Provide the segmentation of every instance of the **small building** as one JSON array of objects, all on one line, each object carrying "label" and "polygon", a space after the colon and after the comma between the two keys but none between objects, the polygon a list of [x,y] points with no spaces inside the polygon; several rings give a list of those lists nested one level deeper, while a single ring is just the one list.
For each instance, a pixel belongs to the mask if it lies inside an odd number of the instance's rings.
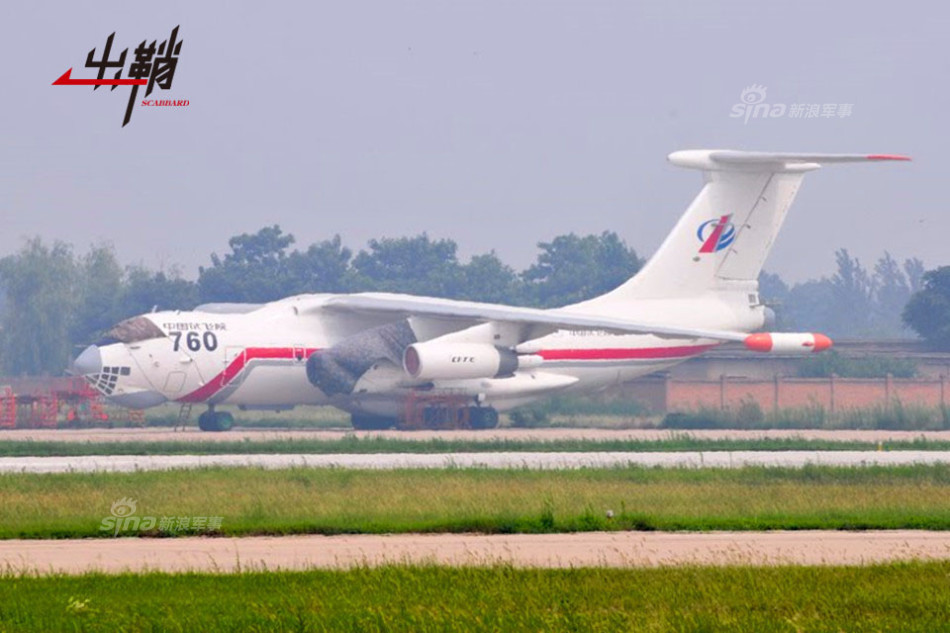
[{"label": "small building", "polygon": [[[748,351],[739,344],[727,344],[671,368],[669,374],[674,380],[718,380],[722,376],[772,380],[776,376],[793,377],[798,375],[798,367],[804,357],[800,355],[778,354],[766,354]],[[921,340],[845,340],[835,342],[833,349],[845,358],[863,358],[881,356],[910,360],[917,366],[919,378],[937,378],[950,375],[950,352],[929,351]]]},{"label": "small building", "polygon": [[900,404],[929,408],[946,407],[950,398],[950,353],[930,351],[919,341],[843,341],[835,345],[838,355],[853,359],[886,356],[910,361],[916,366],[917,376],[910,378],[896,378],[890,375],[870,378],[845,378],[834,376],[811,378],[799,378],[799,366],[805,357],[800,355],[762,354],[748,351],[738,345],[727,345],[675,366],[668,371],[647,376],[620,387],[620,397],[639,400],[655,413],[704,409],[730,409],[752,400],[764,411],[776,411],[780,409],[816,407],[830,412]]}]

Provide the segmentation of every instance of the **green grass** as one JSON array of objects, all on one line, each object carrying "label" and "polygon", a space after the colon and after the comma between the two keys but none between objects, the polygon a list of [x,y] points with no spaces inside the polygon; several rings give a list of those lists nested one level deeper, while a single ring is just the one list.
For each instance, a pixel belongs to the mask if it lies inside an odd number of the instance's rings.
[{"label": "green grass", "polygon": [[0,578],[0,630],[90,631],[164,630],[181,631],[347,630],[442,631],[624,631],[943,631],[950,630],[950,563],[913,563],[858,567],[695,567],[648,569],[602,569],[535,570],[506,567],[468,568],[390,566],[346,571],[248,572],[232,575],[194,574],[95,575]]},{"label": "green grass", "polygon": [[660,422],[660,427],[671,429],[739,429],[752,430],[777,429],[872,430],[935,431],[950,429],[950,408],[905,404],[896,399],[888,405],[878,405],[862,408],[848,408],[833,412],[818,404],[804,407],[784,408],[774,411],[764,411],[756,401],[750,398],[730,408],[703,407],[690,411],[668,413]]},{"label": "green grass", "polygon": [[0,457],[31,456],[227,454],[296,453],[323,454],[366,453],[431,453],[484,452],[589,452],[752,451],[905,450],[949,451],[950,442],[920,438],[908,441],[867,442],[863,441],[841,441],[797,438],[767,438],[751,440],[735,439],[700,439],[684,433],[668,439],[656,440],[616,439],[612,440],[559,439],[491,440],[465,439],[439,439],[419,440],[382,437],[346,435],[339,439],[310,439],[304,438],[253,440],[249,439],[188,441],[69,442],[64,441],[0,440]]},{"label": "green grass", "polygon": [[[219,410],[227,411],[233,414],[238,424],[258,428],[352,429],[349,415],[337,408],[326,406],[302,406],[289,410],[280,412],[264,410],[241,411],[237,406],[222,406]],[[65,411],[61,412],[58,428],[133,428],[142,426],[141,422],[129,420],[129,409],[107,404],[104,409],[108,417],[108,421],[97,421],[89,419],[88,412],[82,412],[81,419],[68,422],[64,419]],[[179,425],[180,403],[171,402],[145,410],[145,427],[174,427]],[[197,429],[197,416],[205,408],[196,407],[186,425]],[[25,420],[21,420],[18,428],[30,428]]]},{"label": "green grass", "polygon": [[859,357],[846,357],[836,350],[830,352],[803,357],[797,364],[797,376],[804,378],[827,378],[833,375],[842,378],[884,378],[889,375],[896,378],[912,378],[918,376],[918,365],[912,358],[902,358],[890,355],[874,355]]},{"label": "green grass", "polygon": [[157,529],[162,517],[222,517],[217,534],[366,533],[445,532],[528,533],[603,530],[758,530],[781,529],[950,529],[950,465],[840,468],[835,467],[712,469],[656,469],[633,467],[563,471],[452,469],[376,471],[329,469],[264,470],[253,468],[227,468],[129,473],[0,474],[0,538],[106,537],[115,533],[99,529],[117,499],[136,499],[136,517],[155,517],[154,523],[141,533],[129,528],[124,534],[173,535],[207,530]]},{"label": "green grass", "polygon": [[[926,406],[894,400],[888,404],[832,411],[816,403],[808,406],[782,408],[777,411],[765,410],[755,401],[750,399],[728,408],[704,407],[693,410],[675,411],[665,416],[649,412],[637,401],[597,396],[562,397],[542,401],[501,414],[501,427],[634,429],[657,428],[698,429],[838,429],[929,431],[950,429],[950,408]],[[222,407],[234,414],[237,426],[247,428],[353,430],[348,415],[331,407],[305,407],[286,412],[241,411],[234,407]],[[151,427],[172,427],[178,425],[178,406],[169,404],[147,411],[145,425]],[[72,424],[61,421],[60,428],[93,427],[133,427],[139,424],[128,420],[128,410],[110,409],[110,420],[106,423],[83,422]],[[186,425],[192,428],[198,427],[194,412]]]}]

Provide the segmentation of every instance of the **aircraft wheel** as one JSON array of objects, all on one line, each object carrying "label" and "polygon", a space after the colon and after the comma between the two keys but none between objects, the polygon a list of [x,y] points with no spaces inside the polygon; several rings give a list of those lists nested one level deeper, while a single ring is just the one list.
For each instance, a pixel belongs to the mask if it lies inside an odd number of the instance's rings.
[{"label": "aircraft wheel", "polygon": [[472,407],[469,412],[469,423],[472,429],[489,429],[497,427],[499,420],[499,415],[496,409],[489,407]]},{"label": "aircraft wheel", "polygon": [[217,412],[215,418],[216,416],[217,427],[216,431],[226,431],[232,429],[234,422],[234,418],[232,414],[228,412]]},{"label": "aircraft wheel", "polygon": [[205,431],[212,431],[215,423],[215,413],[212,411],[207,411],[199,415],[198,419],[198,423],[200,430]]},{"label": "aircraft wheel", "polygon": [[396,423],[396,419],[394,418],[364,414],[354,414],[350,416],[352,425],[356,430],[384,430],[392,428]]},{"label": "aircraft wheel", "polygon": [[209,410],[201,414],[198,419],[199,428],[203,431],[214,432],[228,431],[232,428],[234,420],[232,414],[225,412],[217,412]]}]

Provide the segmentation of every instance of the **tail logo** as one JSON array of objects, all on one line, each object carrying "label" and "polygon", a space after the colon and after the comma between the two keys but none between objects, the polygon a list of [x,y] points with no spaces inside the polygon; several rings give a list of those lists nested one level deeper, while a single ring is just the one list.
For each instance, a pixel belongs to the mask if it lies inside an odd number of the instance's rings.
[{"label": "tail logo", "polygon": [[712,219],[702,223],[698,228],[697,232],[697,236],[702,245],[699,250],[699,253],[710,253],[717,252],[726,248],[733,243],[736,231],[734,225],[730,222],[731,214],[724,215],[717,219]]}]

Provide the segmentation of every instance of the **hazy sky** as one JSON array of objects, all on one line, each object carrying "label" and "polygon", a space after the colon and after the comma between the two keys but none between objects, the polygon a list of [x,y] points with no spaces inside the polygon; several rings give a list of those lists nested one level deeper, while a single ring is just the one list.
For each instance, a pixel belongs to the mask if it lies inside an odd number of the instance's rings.
[{"label": "hazy sky", "polygon": [[[212,251],[225,252],[229,236],[278,223],[303,246],[338,234],[356,251],[371,237],[418,234],[456,239],[463,257],[492,250],[518,269],[535,260],[537,242],[559,234],[616,231],[644,257],[655,249],[700,187],[700,174],[671,167],[664,158],[676,149],[707,147],[796,151],[908,153],[912,164],[835,166],[809,175],[766,267],[794,281],[834,271],[833,250],[845,246],[869,264],[886,250],[898,257],[921,256],[928,267],[950,263],[945,245],[950,229],[945,160],[950,110],[950,8],[940,3],[724,2],[627,2],[173,2],[6,2],[0,10],[0,129],[0,256],[17,250],[28,235],[69,241],[82,251],[92,242],[112,241],[123,261],[156,267],[179,264],[193,277]],[[127,128],[120,125],[130,90],[50,85],[71,66],[74,79],[95,75],[84,66],[86,54],[116,30],[114,54],[145,39],[163,41],[178,24],[183,44],[172,90],[155,92],[152,97],[190,100],[187,108],[136,108]],[[852,104],[849,117],[740,119],[728,116],[743,89],[755,83],[767,88],[767,104]]]}]

